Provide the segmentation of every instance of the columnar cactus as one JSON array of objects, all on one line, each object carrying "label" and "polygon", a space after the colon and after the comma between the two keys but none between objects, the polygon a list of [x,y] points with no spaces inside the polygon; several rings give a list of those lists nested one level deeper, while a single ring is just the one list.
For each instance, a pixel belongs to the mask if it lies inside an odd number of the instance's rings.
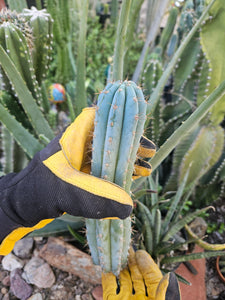
[{"label": "columnar cactus", "polygon": [[[8,54],[16,66],[18,70],[24,79],[26,83],[34,98],[38,98],[37,82],[34,81],[35,76],[32,64],[32,61],[28,44],[25,36],[18,27],[13,24],[9,22],[5,22],[0,25],[0,43],[5,50]],[[6,85],[6,89],[10,89],[8,85],[8,81],[4,80]]]},{"label": "columnar cactus", "polygon": [[[109,83],[99,96],[97,106],[93,141],[92,160],[92,174],[115,183],[121,186],[129,193],[132,181],[132,175],[140,138],[143,132],[147,105],[141,90],[135,83],[128,81],[122,82],[118,81],[114,83]],[[104,272],[112,272],[117,275],[126,264],[131,235],[131,220],[128,218],[124,220],[87,220],[86,224],[87,228],[87,237],[93,260],[95,264],[100,264]]]},{"label": "columnar cactus", "polygon": [[43,78],[45,78],[48,68],[51,56],[51,54],[53,40],[52,26],[53,20],[50,15],[45,9],[41,10],[37,10],[34,6],[30,9],[24,9],[22,14],[29,23],[32,30],[33,44],[32,54],[33,62],[36,78],[39,84],[40,85]]},{"label": "columnar cactus", "polygon": [[173,160],[173,167],[172,172],[166,187],[166,190],[174,190],[182,181],[189,168],[189,175],[187,180],[187,184],[193,183],[194,181],[196,182],[218,161],[222,153],[224,144],[224,131],[220,126],[204,125],[202,126],[198,126],[191,131],[187,134],[176,148],[174,153]]}]

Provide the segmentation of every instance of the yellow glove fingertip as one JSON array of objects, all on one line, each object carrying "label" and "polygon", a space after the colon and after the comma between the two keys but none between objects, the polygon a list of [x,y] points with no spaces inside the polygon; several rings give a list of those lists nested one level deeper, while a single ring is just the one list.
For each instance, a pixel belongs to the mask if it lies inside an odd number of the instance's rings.
[{"label": "yellow glove fingertip", "polygon": [[180,300],[181,298],[180,290],[178,281],[177,280],[176,275],[173,273],[167,273],[161,280],[159,283],[156,293],[156,295],[155,299],[158,300],[168,300],[172,299],[176,300]]},{"label": "yellow glove fingertip", "polygon": [[[81,168],[87,148],[90,143],[94,126],[95,113],[96,111],[95,107],[89,107],[84,109],[83,109],[82,113],[78,116],[72,124],[67,128],[65,132],[62,136],[60,140],[60,144],[63,152],[68,161],[72,167],[78,170]],[[78,143],[74,141],[80,141]]]},{"label": "yellow glove fingertip", "polygon": [[156,145],[150,140],[144,136],[142,136],[140,141],[140,145],[138,151],[138,156],[145,158],[150,158],[154,156],[156,152]]}]

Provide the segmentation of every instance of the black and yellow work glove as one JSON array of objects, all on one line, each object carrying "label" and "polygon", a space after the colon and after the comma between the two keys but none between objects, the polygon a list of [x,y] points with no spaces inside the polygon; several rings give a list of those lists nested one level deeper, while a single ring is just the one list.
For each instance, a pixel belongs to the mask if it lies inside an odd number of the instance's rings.
[{"label": "black and yellow work glove", "polygon": [[128,263],[128,268],[120,272],[119,279],[119,286],[116,278],[112,273],[102,273],[103,300],[181,300],[179,285],[177,281],[176,277],[174,273],[169,273],[163,276],[158,266],[147,252],[143,250],[139,250],[135,253],[132,248],[130,249]]},{"label": "black and yellow work glove", "polygon": [[[74,216],[82,216],[86,218],[93,218],[97,219],[115,217],[123,219],[129,216],[132,210],[132,201],[130,197],[123,189],[116,185],[99,178],[90,175],[91,151],[91,144],[93,133],[95,113],[95,108],[86,108],[66,130],[64,133],[52,140],[47,147],[35,155],[27,167],[19,173],[11,173],[1,178],[0,179],[0,255],[5,255],[11,252],[14,246],[15,242],[34,230],[41,228],[66,212]],[[146,151],[146,156],[150,156],[155,152],[154,144],[143,139],[140,152]],[[135,176],[146,175],[150,172],[149,165],[138,163]]]}]

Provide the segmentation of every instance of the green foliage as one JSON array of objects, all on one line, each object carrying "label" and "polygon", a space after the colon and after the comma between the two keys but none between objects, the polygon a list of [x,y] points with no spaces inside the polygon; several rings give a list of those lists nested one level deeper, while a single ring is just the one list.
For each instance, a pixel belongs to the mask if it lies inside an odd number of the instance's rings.
[{"label": "green foliage", "polygon": [[[196,236],[188,238],[182,234],[186,229],[187,224],[194,220],[196,216],[201,215],[207,211],[209,207],[197,210],[185,212],[184,209],[188,202],[192,192],[192,190],[185,189],[186,182],[188,178],[188,172],[185,177],[174,196],[168,198],[169,195],[160,195],[157,193],[151,194],[150,197],[148,192],[139,199],[141,200],[136,200],[137,204],[135,212],[135,224],[142,238],[139,238],[140,247],[149,252],[163,270],[168,268],[171,263],[177,263],[205,257],[210,257],[217,256],[219,252],[217,250],[224,249],[224,245],[211,245],[202,241]],[[200,253],[196,255],[192,254],[188,255],[185,253],[188,249],[188,244],[193,243],[198,243],[199,241],[211,250],[215,250],[210,252]],[[154,191],[157,186],[157,177],[155,182],[151,177],[149,188]],[[139,196],[137,191],[134,196]],[[224,252],[221,252],[224,256]]]},{"label": "green foliage", "polygon": [[106,82],[106,77],[107,77],[105,72],[108,64],[109,64],[109,59],[113,56],[114,38],[114,25],[108,25],[103,28],[99,21],[99,16],[94,18],[88,18],[88,25],[86,45],[86,66],[87,80],[89,80],[89,90],[91,99],[95,99],[94,98],[96,91],[98,92],[98,88],[103,89]]},{"label": "green foliage", "polygon": [[[220,197],[225,197],[225,167],[224,134],[224,97],[214,106],[224,92],[223,36],[224,26],[224,12],[222,0],[212,0],[207,8],[204,0],[187,0],[181,9],[169,7],[168,21],[156,39],[149,44],[143,30],[138,27],[138,17],[142,1],[133,1],[129,10],[123,10],[120,27],[124,34],[120,36],[116,32],[116,14],[118,1],[112,1],[112,16],[103,25],[99,23],[99,17],[87,16],[87,2],[79,0],[71,1],[55,0],[45,0],[47,10],[24,10],[23,14],[7,11],[0,12],[0,59],[1,69],[0,120],[3,125],[0,129],[2,138],[1,151],[6,163],[0,166],[0,172],[19,171],[28,160],[52,138],[59,128],[58,119],[59,111],[64,110],[66,116],[73,120],[83,107],[94,104],[98,94],[110,80],[112,56],[116,65],[114,73],[125,78],[131,78],[142,52],[147,59],[140,82],[145,96],[148,101],[147,111],[146,134],[160,147],[152,161],[153,171],[159,166],[159,183],[151,177],[146,180],[141,179],[132,185],[137,201],[135,225],[144,238],[141,244],[161,265],[171,262],[188,260],[213,253],[184,256],[182,248],[196,239],[183,239],[181,232],[188,222],[200,214],[205,213],[206,209],[192,210],[203,207]],[[125,265],[131,230],[130,219],[123,221],[87,221],[89,244],[96,248],[98,243],[103,243],[103,253],[92,252],[95,262],[102,260],[105,270],[113,270],[117,275],[121,266]],[[47,93],[48,86],[55,82],[65,84],[67,100],[62,106],[49,104]],[[96,229],[104,232],[108,230],[110,225],[117,234],[110,236],[115,247],[115,253],[112,259],[107,256],[109,252],[108,237],[96,242]],[[63,220],[60,225],[46,230],[50,234],[68,232]],[[25,6],[24,1],[11,0],[7,2],[20,13]],[[132,167],[136,156],[132,156],[132,162],[128,167],[129,175],[125,189],[129,191],[131,182]],[[153,29],[157,24],[159,15],[152,12],[151,22]],[[220,232],[224,231],[223,225],[215,228],[214,224],[209,224],[208,231],[216,230]],[[125,231],[126,239],[119,241],[122,231]],[[170,254],[177,250],[179,255],[173,259]],[[119,139],[121,126],[115,134],[115,139]],[[125,83],[126,94],[132,94]],[[149,189],[159,192],[149,195]],[[120,176],[116,184],[121,185],[122,180]],[[112,82],[105,89],[111,91]],[[124,5],[130,5],[130,1],[123,1]],[[15,152],[22,155],[15,159]],[[121,257],[120,248],[125,247]],[[104,168],[103,173],[111,178]],[[16,165],[16,161],[22,161],[21,165]],[[52,28],[52,17],[55,23]],[[137,87],[131,84],[136,92]],[[122,42],[115,45],[116,40]],[[206,17],[206,23],[201,23]],[[44,235],[44,231],[37,234]],[[162,4],[166,1],[157,1]],[[122,158],[126,156],[124,151]]]}]

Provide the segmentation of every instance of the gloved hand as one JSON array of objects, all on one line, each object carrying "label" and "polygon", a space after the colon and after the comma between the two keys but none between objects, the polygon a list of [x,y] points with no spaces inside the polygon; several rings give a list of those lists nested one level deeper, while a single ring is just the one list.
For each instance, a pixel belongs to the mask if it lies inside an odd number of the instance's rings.
[{"label": "gloved hand", "polygon": [[103,300],[175,300],[179,300],[181,299],[179,287],[176,277],[174,273],[169,273],[163,276],[160,270],[149,254],[143,250],[139,250],[135,253],[132,248],[130,249],[128,263],[128,268],[123,270],[119,276],[119,288],[118,286],[116,278],[112,273],[102,273]]},{"label": "gloved hand", "polygon": [[[121,188],[114,184],[87,174],[90,170],[92,133],[94,128],[95,108],[86,108],[66,130],[64,133],[52,140],[47,147],[35,155],[27,167],[18,174],[12,173],[5,176],[0,179],[0,244],[0,255],[6,255],[13,249],[15,242],[34,230],[41,228],[65,212],[75,216],[82,216],[86,218],[93,218],[97,219],[115,217],[123,219],[130,215],[132,208],[132,201],[129,195]],[[150,157],[155,150],[154,145],[144,139],[140,148],[140,152],[146,151]],[[149,167],[140,163],[136,170],[136,176],[145,175],[150,172]]]}]

